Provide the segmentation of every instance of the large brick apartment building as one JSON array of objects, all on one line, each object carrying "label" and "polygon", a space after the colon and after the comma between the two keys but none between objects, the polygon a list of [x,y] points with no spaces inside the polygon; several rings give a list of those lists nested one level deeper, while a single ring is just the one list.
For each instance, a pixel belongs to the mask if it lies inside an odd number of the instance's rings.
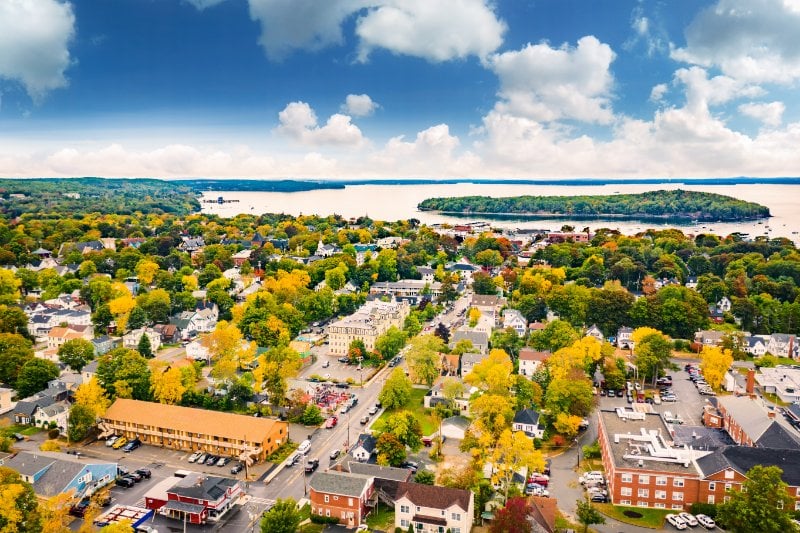
[{"label": "large brick apartment building", "polygon": [[639,412],[619,408],[599,411],[599,430],[598,439],[608,482],[609,496],[614,504],[677,510],[687,509],[693,502],[710,503],[723,503],[729,490],[740,490],[749,469],[758,464],[779,466],[783,471],[783,480],[789,485],[788,492],[796,500],[795,509],[800,509],[800,449],[766,448],[732,445],[722,439],[694,438],[708,430],[703,427],[692,428],[682,427],[680,433],[692,433],[688,439],[678,437],[672,425],[665,423],[659,414]]}]

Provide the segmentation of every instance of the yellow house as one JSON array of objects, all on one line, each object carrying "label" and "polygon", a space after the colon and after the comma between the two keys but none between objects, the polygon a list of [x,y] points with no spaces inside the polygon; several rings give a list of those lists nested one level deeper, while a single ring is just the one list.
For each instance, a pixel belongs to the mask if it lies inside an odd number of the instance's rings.
[{"label": "yellow house", "polygon": [[201,450],[215,454],[243,459],[247,457],[259,462],[288,440],[288,424],[283,421],[215,411],[126,399],[117,399],[106,412],[100,426],[104,433],[122,435],[129,439],[138,438],[145,444],[189,451]]}]

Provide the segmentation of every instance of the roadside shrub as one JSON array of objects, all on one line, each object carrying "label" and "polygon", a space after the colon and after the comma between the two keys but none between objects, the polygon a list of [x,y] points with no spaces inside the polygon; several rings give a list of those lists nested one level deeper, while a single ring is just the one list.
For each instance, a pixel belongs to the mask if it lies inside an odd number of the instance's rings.
[{"label": "roadside shrub", "polygon": [[698,514],[704,514],[708,516],[713,519],[717,518],[716,517],[717,511],[717,506],[714,504],[696,502],[690,505],[690,510],[691,514],[697,515]]},{"label": "roadside shrub", "polygon": [[555,435],[552,439],[552,445],[555,447],[563,447],[565,444],[565,440],[563,436],[559,435]]},{"label": "roadside shrub", "polygon": [[56,439],[58,438],[60,434],[60,430],[56,428],[52,428],[48,430],[48,438],[51,439]]},{"label": "roadside shrub", "polygon": [[687,340],[681,339],[673,339],[673,346],[676,351],[684,351],[686,352],[691,351],[691,342]]},{"label": "roadside shrub", "polygon": [[601,457],[601,453],[599,443],[595,442],[594,444],[588,445],[583,446],[583,456],[588,459],[593,459]]},{"label": "roadside shrub", "polygon": [[335,517],[331,517],[323,516],[315,514],[311,514],[310,517],[311,522],[317,524],[338,524],[339,520]]},{"label": "roadside shrub", "polygon": [[45,440],[40,446],[40,451],[50,451],[57,452],[61,451],[60,443],[55,440]]},{"label": "roadside shrub", "polygon": [[7,453],[11,451],[12,443],[13,445],[12,440],[8,437],[0,437],[0,452],[4,452]]}]

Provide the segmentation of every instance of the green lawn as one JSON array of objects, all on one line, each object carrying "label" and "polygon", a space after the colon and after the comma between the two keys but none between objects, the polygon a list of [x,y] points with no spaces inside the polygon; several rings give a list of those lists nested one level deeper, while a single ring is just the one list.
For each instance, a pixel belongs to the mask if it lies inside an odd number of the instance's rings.
[{"label": "green lawn", "polygon": [[423,435],[430,435],[438,430],[438,425],[430,413],[430,409],[424,409],[423,402],[427,390],[414,388],[412,392],[410,400],[400,409],[385,410],[372,426],[375,431],[380,431],[387,418],[392,414],[400,410],[408,410],[412,412],[421,425]]},{"label": "green lawn", "polygon": [[366,522],[370,529],[376,529],[384,531],[390,531],[394,529],[395,515],[393,510],[384,505],[380,505],[379,509],[373,512],[367,517]]},{"label": "green lawn", "polygon": [[[654,529],[660,529],[664,522],[665,515],[673,511],[661,509],[619,506],[615,506],[611,504],[595,504],[596,508],[603,514],[618,521],[636,526]],[[633,511],[643,516],[640,518],[630,518],[623,513],[626,511]]]},{"label": "green lawn", "polygon": [[42,431],[42,429],[34,426],[22,425],[11,425],[0,429],[0,434],[3,436],[10,436],[14,434],[14,433],[18,433],[29,436],[36,434]]}]

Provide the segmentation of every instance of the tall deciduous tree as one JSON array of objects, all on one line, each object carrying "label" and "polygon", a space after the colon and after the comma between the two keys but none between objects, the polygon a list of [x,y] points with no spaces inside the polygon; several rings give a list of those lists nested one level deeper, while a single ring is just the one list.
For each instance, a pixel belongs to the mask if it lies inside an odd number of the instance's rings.
[{"label": "tall deciduous tree", "polygon": [[75,372],[80,372],[84,366],[91,362],[94,358],[94,345],[89,341],[85,339],[70,339],[60,346],[58,350],[59,360],[68,366]]},{"label": "tall deciduous tree", "polygon": [[583,532],[587,533],[589,525],[597,524],[605,524],[605,517],[593,506],[591,502],[586,499],[576,501],[576,513],[578,520],[578,522],[584,526]]},{"label": "tall deciduous tree", "polygon": [[42,530],[41,519],[38,508],[37,499],[32,486],[21,478],[20,474],[8,467],[0,467],[0,531],[5,531],[21,533],[37,533]]},{"label": "tall deciduous tree", "polygon": [[79,442],[85,438],[92,426],[94,426],[97,420],[93,410],[86,406],[77,403],[70,409],[67,432],[70,441]]},{"label": "tall deciduous tree", "polygon": [[147,360],[136,351],[124,348],[115,348],[100,358],[98,365],[97,377],[103,388],[113,397],[131,398],[141,400],[148,400],[150,396],[150,372]]},{"label": "tall deciduous tree", "polygon": [[167,363],[160,361],[156,361],[151,365],[150,388],[153,398],[160,403],[164,404],[173,405],[179,403],[187,389],[183,381],[183,375],[180,368],[174,366],[167,368]]},{"label": "tall deciduous tree", "polygon": [[700,355],[701,362],[700,364],[703,375],[706,381],[711,387],[716,389],[720,386],[725,375],[733,362],[733,357],[731,351],[717,346],[704,346]]},{"label": "tall deciduous tree", "polygon": [[[652,332],[651,328],[639,328],[633,332],[632,338],[635,340],[634,352],[634,362],[637,366],[639,375],[642,379],[649,378],[656,379],[660,370],[669,366],[669,360],[672,354],[672,344],[668,338],[658,331]],[[639,334],[642,329],[651,330],[644,334]]]},{"label": "tall deciduous tree", "polygon": [[405,345],[407,338],[407,334],[403,331],[392,325],[387,331],[376,339],[375,346],[376,350],[381,356],[383,360],[388,360],[396,356]]},{"label": "tall deciduous tree", "polygon": [[514,475],[525,467],[530,471],[542,471],[544,467],[544,460],[540,451],[534,449],[533,441],[522,432],[506,429],[500,435],[492,451],[490,458],[493,468],[492,480],[502,486],[504,493],[504,498],[508,500],[508,494]]},{"label": "tall deciduous tree", "polygon": [[27,328],[28,318],[24,311],[18,307],[0,304],[0,333],[15,333],[27,337],[29,336]]},{"label": "tall deciduous tree", "polygon": [[19,289],[22,283],[11,270],[0,268],[0,304],[13,304],[19,301],[21,294]]},{"label": "tall deciduous tree", "polygon": [[378,464],[398,467],[406,460],[406,447],[395,435],[389,432],[384,432],[378,438],[376,442],[376,447],[378,454],[377,460]]},{"label": "tall deciduous tree", "polygon": [[261,521],[261,533],[295,533],[302,519],[295,500],[290,497],[285,499],[278,499],[269,512],[265,513]]},{"label": "tall deciduous tree", "polygon": [[756,465],[748,471],[741,491],[732,491],[729,495],[729,500],[718,506],[717,520],[723,524],[727,530],[733,533],[744,533],[757,531],[761,533],[781,533],[795,530],[791,513],[794,508],[794,498],[789,495],[787,484],[781,479],[782,471],[778,466]]},{"label": "tall deciduous tree", "polygon": [[441,339],[433,335],[423,335],[412,338],[409,344],[410,346],[406,357],[412,380],[417,383],[424,383],[428,386],[431,386],[440,373],[440,368],[441,362],[440,355],[446,348]]},{"label": "tall deciduous tree", "polygon": [[31,341],[21,335],[13,333],[0,333],[0,361],[0,382],[7,383],[15,383],[20,370],[25,363],[34,357],[32,345]]},{"label": "tall deciduous tree", "polygon": [[383,426],[383,432],[388,432],[394,435],[401,443],[415,451],[419,450],[421,446],[422,429],[420,423],[410,411],[401,411],[392,414],[386,420]]},{"label": "tall deciduous tree", "polygon": [[465,376],[464,381],[469,384],[477,387],[491,394],[508,395],[513,384],[512,380],[513,364],[508,354],[503,349],[493,349],[485,359],[474,365],[470,373]]},{"label": "tall deciduous tree", "polygon": [[20,398],[25,398],[46,388],[48,382],[58,377],[60,373],[59,367],[55,363],[44,359],[34,358],[27,361],[22,367],[18,375],[15,387]]},{"label": "tall deciduous tree", "polygon": [[410,400],[412,391],[412,383],[400,367],[396,367],[386,381],[378,397],[382,405],[387,409],[394,409],[403,407]]},{"label": "tall deciduous tree", "polygon": [[96,377],[92,377],[90,381],[84,383],[78,386],[75,392],[75,405],[81,405],[91,410],[96,418],[102,417],[110,405],[110,401],[106,392],[100,385]]},{"label": "tall deciduous tree", "polygon": [[531,527],[529,521],[533,512],[533,508],[528,502],[526,498],[520,497],[509,498],[504,507],[496,511],[489,527],[489,533],[527,533],[531,531]]}]

